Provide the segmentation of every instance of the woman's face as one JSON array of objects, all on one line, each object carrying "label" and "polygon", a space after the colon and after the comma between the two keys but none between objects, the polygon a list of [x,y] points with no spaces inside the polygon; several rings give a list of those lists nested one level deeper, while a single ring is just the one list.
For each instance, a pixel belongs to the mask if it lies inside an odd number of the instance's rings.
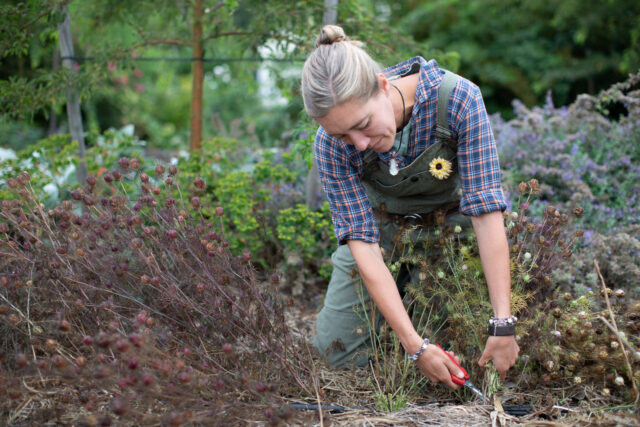
[{"label": "woman's face", "polygon": [[327,115],[316,120],[330,136],[341,139],[346,143],[354,146],[360,151],[368,149],[378,152],[387,152],[393,147],[397,127],[394,111],[390,98],[389,83],[381,73],[378,80],[380,90],[374,97],[365,102],[351,101],[335,106]]}]

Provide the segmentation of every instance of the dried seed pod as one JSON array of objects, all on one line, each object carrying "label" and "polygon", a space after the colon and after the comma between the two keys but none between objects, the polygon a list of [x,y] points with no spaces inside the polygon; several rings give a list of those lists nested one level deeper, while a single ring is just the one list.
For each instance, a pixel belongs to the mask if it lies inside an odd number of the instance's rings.
[{"label": "dried seed pod", "polygon": [[75,360],[76,365],[81,368],[85,366],[86,365],[86,361],[85,357],[81,356],[77,356]]},{"label": "dried seed pod", "polygon": [[205,180],[200,177],[196,177],[193,182],[194,186],[199,189],[204,189],[206,185]]},{"label": "dried seed pod", "polygon": [[117,397],[112,400],[111,405],[111,409],[116,415],[121,416],[122,416],[127,413],[128,409],[128,405],[125,399],[123,398]]},{"label": "dried seed pod", "polygon": [[183,384],[187,384],[192,381],[190,380],[192,379],[190,374],[187,372],[183,371],[179,373],[177,379]]},{"label": "dried seed pod", "polygon": [[582,207],[578,206],[579,207],[574,208],[573,213],[575,217],[580,218],[583,214],[584,210]]},{"label": "dried seed pod", "polygon": [[520,182],[518,186],[518,189],[521,194],[524,194],[529,189],[529,185],[525,182]]},{"label": "dried seed pod", "polygon": [[67,362],[65,358],[58,354],[51,356],[51,360],[52,366],[53,366],[57,369],[63,369],[67,364]]}]

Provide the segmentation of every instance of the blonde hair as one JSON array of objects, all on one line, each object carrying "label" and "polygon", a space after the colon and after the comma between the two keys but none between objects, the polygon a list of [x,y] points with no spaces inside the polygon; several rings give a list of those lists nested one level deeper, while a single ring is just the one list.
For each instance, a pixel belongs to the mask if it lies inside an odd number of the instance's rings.
[{"label": "blonde hair", "polygon": [[375,95],[379,90],[377,76],[382,68],[361,48],[359,42],[350,40],[345,34],[341,27],[333,25],[325,25],[316,41],[316,48],[307,59],[303,67],[301,83],[301,90],[306,112],[310,117],[315,118],[326,116],[334,106],[350,101],[366,101]]}]

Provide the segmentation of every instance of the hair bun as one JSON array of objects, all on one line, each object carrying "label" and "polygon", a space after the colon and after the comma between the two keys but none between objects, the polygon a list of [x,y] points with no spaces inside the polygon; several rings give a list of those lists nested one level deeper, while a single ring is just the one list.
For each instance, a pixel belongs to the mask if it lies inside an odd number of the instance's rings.
[{"label": "hair bun", "polygon": [[321,33],[318,37],[316,41],[316,47],[323,45],[332,45],[330,44],[351,40],[346,35],[342,27],[334,25],[325,25],[322,29]]}]

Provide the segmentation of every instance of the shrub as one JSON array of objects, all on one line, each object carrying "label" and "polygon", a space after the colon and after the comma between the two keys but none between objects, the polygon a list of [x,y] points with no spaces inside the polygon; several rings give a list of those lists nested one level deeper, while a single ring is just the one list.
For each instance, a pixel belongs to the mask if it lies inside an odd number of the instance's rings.
[{"label": "shrub", "polygon": [[[5,359],[1,359],[0,393],[9,397],[0,406],[3,416],[16,409],[30,389],[47,390],[59,383],[70,396],[63,403],[82,403],[90,415],[75,422],[90,423],[90,417],[139,424],[164,424],[232,422],[252,404],[271,410],[269,422],[277,422],[292,414],[278,410],[278,395],[307,393],[307,369],[298,352],[299,344],[286,325],[283,305],[274,283],[257,281],[248,250],[238,257],[229,253],[229,236],[223,231],[226,219],[223,207],[212,207],[201,197],[206,186],[203,180],[196,180],[189,186],[181,187],[175,178],[179,171],[175,166],[159,167],[157,179],[164,179],[163,189],[151,185],[151,178],[129,159],[122,158],[119,167],[98,180],[90,176],[85,187],[72,190],[70,199],[49,210],[38,200],[26,171],[8,181],[15,198],[3,200],[0,223],[0,249],[3,255],[0,265],[0,323]],[[57,413],[33,409],[31,420],[74,416],[63,409]],[[135,196],[125,190],[127,186],[139,188]],[[215,213],[211,219],[202,214],[204,210]]]},{"label": "shrub", "polygon": [[[554,107],[549,96],[544,107],[526,108],[522,103],[515,102],[516,119],[507,122],[495,117],[493,127],[504,173],[504,185],[512,194],[516,194],[516,187],[520,181],[533,177],[539,181],[541,190],[541,202],[552,204],[561,210],[570,211],[580,204],[587,213],[577,224],[584,229],[605,233],[629,224],[638,224],[640,220],[640,188],[637,184],[640,174],[640,128],[636,125],[640,114],[640,95],[636,89],[640,81],[640,73],[636,73],[626,82],[614,86],[596,96],[582,95],[568,107]],[[543,204],[537,203],[531,207],[539,213],[544,208]],[[612,111],[621,111],[618,118]]]},{"label": "shrub", "polygon": [[[330,255],[335,246],[335,238],[327,204],[315,209],[304,208],[304,181],[307,173],[306,164],[296,152],[286,150],[254,152],[237,147],[238,141],[220,138],[204,142],[202,152],[195,153],[188,159],[181,159],[178,164],[183,174],[178,178],[184,181],[199,175],[210,183],[203,196],[218,204],[225,205],[225,219],[224,230],[229,237],[230,247],[233,253],[240,254],[249,248],[252,253],[252,260],[267,272],[277,267],[282,277],[282,286],[289,288],[292,283],[301,283],[301,279],[316,282],[320,279],[327,279],[330,274]],[[213,214],[205,209],[202,214],[209,217]]]},{"label": "shrub", "polygon": [[[582,208],[576,207],[570,215],[547,205],[540,218],[528,210],[540,189],[536,179],[518,185],[520,194],[513,212],[504,212],[505,223],[509,244],[512,285],[510,310],[520,319],[516,331],[522,355],[513,371],[520,372],[518,386],[531,387],[536,385],[572,387],[596,386],[607,389],[606,393],[628,401],[633,399],[628,388],[617,386],[620,381],[628,385],[640,378],[634,378],[622,362],[622,351],[613,333],[604,325],[601,318],[610,319],[604,303],[592,291],[580,296],[567,292],[560,295],[554,273],[573,257],[573,248],[583,235],[581,230],[573,231],[572,221],[582,216]],[[440,216],[437,229],[431,231],[412,227],[400,230],[394,240],[396,248],[386,254],[386,262],[397,280],[402,271],[412,270],[409,281],[405,286],[405,303],[418,332],[444,347],[455,351],[472,378],[482,378],[480,368],[476,365],[487,338],[487,321],[493,314],[476,241],[473,234],[466,235],[461,229],[445,225],[444,216]],[[374,338],[374,373],[380,386],[378,394],[385,396],[399,389],[409,393],[426,384],[416,371],[410,369],[395,335],[384,324]],[[614,312],[619,330],[625,332],[631,345],[638,347],[637,331],[640,326],[640,304],[620,289],[615,291]],[[597,352],[604,346],[612,347],[606,354]],[[634,372],[640,368],[640,362],[632,361]],[[420,243],[414,243],[417,234],[421,237]],[[494,377],[488,374],[487,381],[493,381]]]}]

